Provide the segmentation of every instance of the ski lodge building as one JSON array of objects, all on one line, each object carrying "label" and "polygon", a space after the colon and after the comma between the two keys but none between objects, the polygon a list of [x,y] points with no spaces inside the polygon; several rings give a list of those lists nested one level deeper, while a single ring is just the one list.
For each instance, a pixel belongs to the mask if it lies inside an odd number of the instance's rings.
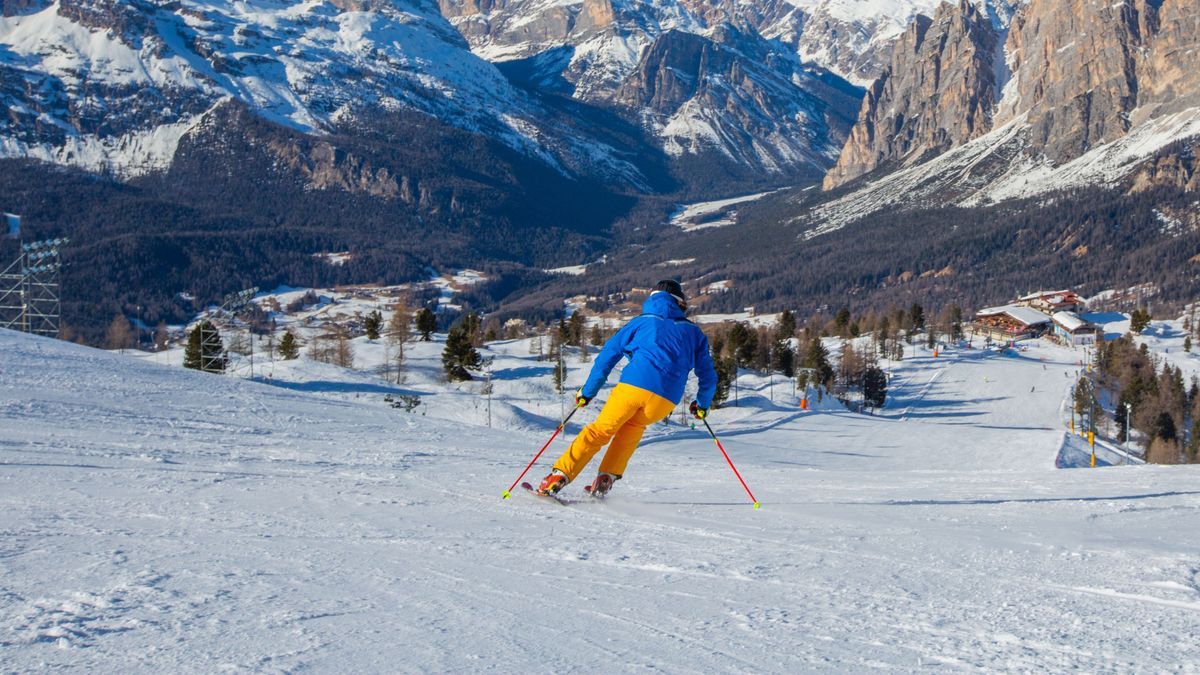
[{"label": "ski lodge building", "polygon": [[1041,291],[1020,297],[1014,304],[983,309],[977,312],[974,324],[974,331],[994,340],[1008,342],[1039,337],[1048,333],[1069,346],[1095,344],[1100,328],[1079,316],[1078,312],[1084,308],[1084,301],[1073,290],[1056,291]]},{"label": "ski lodge building", "polygon": [[1021,306],[1030,307],[1050,316],[1057,312],[1072,312],[1077,313],[1083,309],[1085,304],[1082,298],[1072,291],[1068,290],[1058,291],[1040,291],[1020,297],[1016,304]]},{"label": "ski lodge building", "polygon": [[1053,325],[1053,334],[1066,345],[1074,346],[1096,344],[1097,336],[1101,329],[1097,326],[1084,319],[1074,312],[1066,311],[1054,312],[1051,318]]},{"label": "ski lodge building", "polygon": [[983,309],[977,312],[974,324],[975,332],[998,341],[1013,341],[1037,337],[1045,333],[1051,321],[1049,316],[1033,308],[1016,304]]}]

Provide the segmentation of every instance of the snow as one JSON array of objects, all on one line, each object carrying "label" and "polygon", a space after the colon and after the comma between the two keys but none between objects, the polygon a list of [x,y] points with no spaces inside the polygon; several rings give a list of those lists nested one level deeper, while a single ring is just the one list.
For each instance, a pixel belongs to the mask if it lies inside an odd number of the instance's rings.
[{"label": "snow", "polygon": [[544,270],[546,273],[553,274],[561,274],[565,275],[578,276],[586,273],[587,265],[583,264],[584,265],[574,265],[548,269]]},{"label": "snow", "polygon": [[194,116],[174,124],[164,124],[144,130],[112,136],[70,134],[61,145],[56,146],[49,143],[29,143],[10,137],[0,137],[0,157],[20,157],[77,167],[89,171],[127,177],[136,177],[169,169],[181,139],[198,124],[202,116]]},{"label": "snow", "polygon": [[[694,323],[703,324],[733,322],[746,323],[753,327],[771,327],[777,325],[780,314],[757,314],[747,311],[734,313],[720,313],[698,314],[689,317]],[[731,288],[731,282],[718,282],[726,285],[721,286],[713,285],[714,290]]]},{"label": "snow", "polygon": [[695,262],[697,258],[686,258],[682,259],[670,259],[656,264],[655,267],[675,267],[688,265]]},{"label": "snow", "polygon": [[[545,365],[532,360],[525,341],[496,343],[494,407],[510,411],[486,428],[479,393],[435,381],[439,343],[412,344],[410,381],[398,386],[305,359],[276,364],[275,386],[238,377],[207,375],[139,359],[0,330],[0,574],[0,630],[6,670],[319,670],[455,672],[577,669],[770,672],[896,670],[1195,670],[1200,659],[1189,636],[1200,630],[1200,534],[1190,525],[1200,513],[1197,467],[1128,466],[1060,471],[1053,467],[1064,440],[1062,411],[1080,352],[1036,343],[1020,354],[948,349],[936,359],[919,347],[891,369],[893,398],[879,416],[797,411],[787,382],[743,374],[738,407],[715,410],[710,422],[764,507],[755,512],[708,437],[678,422],[653,426],[609,501],[560,507],[518,493],[508,502],[498,497],[549,434],[560,410]],[[381,396],[394,391],[420,394],[423,403],[414,414],[389,408]],[[572,361],[570,378],[582,378],[588,365]],[[594,420],[596,403],[576,416]]]},{"label": "snow", "polygon": [[1065,329],[1072,332],[1079,330],[1087,326],[1087,322],[1078,315],[1072,312],[1060,311],[1052,314],[1052,320],[1056,323],[1060,325]]},{"label": "snow", "polygon": [[736,223],[736,211],[729,210],[720,218],[709,220],[705,218],[736,205],[758,200],[776,191],[767,191],[730,198],[682,205],[677,207],[670,217],[670,224],[689,232],[702,229],[727,226]]},{"label": "snow", "polygon": [[[31,15],[0,18],[0,50],[7,64],[31,83],[6,99],[17,111],[43,110],[42,124],[66,130],[68,141],[31,142],[0,138],[0,156],[28,156],[129,177],[168,167],[181,136],[198,123],[197,99],[210,107],[228,99],[240,100],[268,119],[306,133],[324,134],[362,109],[418,109],[466,130],[490,132],[517,150],[555,162],[540,140],[545,132],[537,127],[545,112],[530,97],[514,88],[494,66],[471,53],[455,29],[429,4],[418,2],[373,3],[372,11],[343,11],[325,2],[289,3],[199,2],[188,0],[170,5],[123,7],[146,22],[146,33],[133,48],[112,31],[86,28],[57,13],[57,3]],[[561,150],[590,158],[635,184],[645,180],[631,164],[608,147],[568,133],[562,136]],[[97,130],[83,127],[68,103],[94,117],[96,107],[133,129]],[[133,86],[158,94],[154,103],[124,100]],[[60,86],[63,98],[53,93]]]},{"label": "snow", "polygon": [[980,316],[992,316],[1000,314],[1004,314],[1022,323],[1027,326],[1031,326],[1043,324],[1050,322],[1050,317],[1044,313],[1035,309],[1029,307],[1018,305],[1006,305],[1004,306],[983,309],[976,312]]},{"label": "snow", "polygon": [[352,259],[352,254],[346,250],[342,252],[316,253],[312,257],[322,261],[332,266],[343,266]]},{"label": "snow", "polygon": [[[950,150],[927,162],[903,168],[870,182],[846,195],[814,209],[811,215],[798,217],[795,221],[810,219],[809,226],[801,237],[809,239],[837,230],[856,220],[885,209],[908,208],[949,201],[960,206],[969,207],[1033,197],[1057,191],[1090,186],[1115,187],[1144,161],[1173,141],[1200,134],[1200,108],[1190,108],[1143,122],[1120,139],[1097,145],[1076,159],[1057,166],[1052,165],[1034,148],[1028,147],[1028,126],[1023,115],[972,141]],[[998,173],[991,165],[1004,167]]]},{"label": "snow", "polygon": [[731,280],[722,280],[710,283],[704,286],[701,291],[702,294],[709,294],[722,293],[726,292],[732,288],[733,284]]},{"label": "snow", "polygon": [[[1193,346],[1190,352],[1183,347],[1189,332],[1184,326],[1188,313],[1176,319],[1162,320],[1153,320],[1141,334],[1134,336],[1135,343],[1144,345],[1159,359],[1168,363],[1182,371],[1185,381],[1189,382],[1193,376],[1200,376],[1200,340],[1196,340],[1193,331]],[[1083,314],[1084,318],[1102,326],[1107,339],[1111,340],[1130,331],[1130,323],[1128,315],[1112,312],[1096,314]]]}]

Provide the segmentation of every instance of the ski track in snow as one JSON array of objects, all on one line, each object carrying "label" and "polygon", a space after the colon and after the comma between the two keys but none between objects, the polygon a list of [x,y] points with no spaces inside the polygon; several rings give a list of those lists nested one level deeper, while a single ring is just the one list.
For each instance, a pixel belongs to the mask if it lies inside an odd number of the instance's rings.
[{"label": "ski track in snow", "polygon": [[875,417],[836,412],[759,416],[717,410],[711,420],[764,507],[754,512],[708,437],[684,429],[649,439],[607,501],[562,507],[521,496],[498,497],[549,432],[501,431],[227,377],[205,375],[0,330],[0,654],[4,669],[202,672],[220,670],[500,671],[570,669],[768,672],[950,669],[987,670],[1195,671],[1200,660],[1192,635],[1200,634],[1200,486],[1197,467],[1119,467],[1096,470],[1055,470],[1064,373],[1075,374],[1075,353],[1045,346],[1017,356],[967,351],[934,360],[921,352],[896,365],[891,406]]}]

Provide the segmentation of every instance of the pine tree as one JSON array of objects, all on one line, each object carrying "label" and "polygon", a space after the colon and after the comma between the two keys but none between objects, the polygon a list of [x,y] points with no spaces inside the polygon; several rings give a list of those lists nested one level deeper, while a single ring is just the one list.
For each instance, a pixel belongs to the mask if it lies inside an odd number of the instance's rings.
[{"label": "pine tree", "polygon": [[734,332],[740,330],[744,336],[736,350],[735,354],[735,358],[739,366],[748,368],[754,366],[759,349],[758,333],[750,329],[743,324],[739,323],[731,331],[730,341],[733,342],[733,336]]},{"label": "pine tree", "polygon": [[482,358],[473,343],[467,327],[460,323],[449,330],[442,358],[443,368],[450,381],[465,381],[473,379],[468,370],[477,369],[482,366]]},{"label": "pine tree", "polygon": [[1149,325],[1152,318],[1148,310],[1142,308],[1138,308],[1131,313],[1130,320],[1130,331],[1135,335],[1142,333]]},{"label": "pine tree", "polygon": [[951,341],[956,343],[964,337],[962,325],[963,321],[963,313],[961,308],[956,305],[950,306],[951,328],[951,332],[950,337]]},{"label": "pine tree", "polygon": [[720,408],[724,402],[728,400],[730,390],[737,373],[737,366],[735,360],[730,357],[722,357],[718,352],[714,352],[714,365],[717,377],[715,392],[713,398],[713,408]]},{"label": "pine tree", "polygon": [[813,384],[828,386],[833,378],[834,371],[828,360],[828,352],[819,337],[813,337],[808,343],[802,365],[813,373]]},{"label": "pine tree", "polygon": [[586,322],[586,318],[582,311],[577,310],[572,313],[568,323],[568,344],[575,346],[580,346],[584,341],[584,335]]},{"label": "pine tree", "polygon": [[923,307],[919,303],[914,303],[911,307],[909,313],[909,319],[910,331],[917,332],[925,328],[926,321]]},{"label": "pine tree", "polygon": [[592,346],[601,346],[604,342],[604,337],[599,324],[593,324],[590,333],[590,337],[589,341]]},{"label": "pine tree", "polygon": [[888,356],[888,345],[891,335],[891,324],[888,317],[883,317],[876,326],[875,336],[875,342],[880,356]]},{"label": "pine tree", "polygon": [[886,375],[883,370],[875,366],[867,368],[863,375],[863,395],[866,403],[876,409],[883,407],[885,405],[888,385]]},{"label": "pine tree", "polygon": [[739,322],[732,325],[729,330],[727,336],[727,345],[728,353],[737,360],[741,366],[742,361],[739,355],[752,333],[745,324]]},{"label": "pine tree", "polygon": [[776,331],[777,339],[788,339],[794,336],[796,331],[796,322],[795,315],[789,310],[784,310],[781,314],[778,322]]},{"label": "pine tree", "polygon": [[201,345],[202,337],[199,325],[190,332],[184,351],[183,367],[189,369],[200,370],[202,363],[202,352]]},{"label": "pine tree", "polygon": [[796,323],[794,315],[788,310],[784,310],[781,315],[776,327],[773,343],[771,347],[771,368],[775,371],[781,372],[787,377],[793,377],[795,373],[795,354],[791,347],[791,342],[796,330]]},{"label": "pine tree", "polygon": [[420,333],[422,341],[431,341],[433,332],[435,332],[437,327],[437,320],[433,311],[427,305],[419,311],[416,317],[416,330]]},{"label": "pine tree", "polygon": [[844,337],[848,334],[848,330],[851,319],[850,309],[843,307],[836,313],[834,323],[839,335],[840,336]]},{"label": "pine tree", "polygon": [[772,370],[780,372],[787,377],[793,377],[795,373],[795,354],[792,349],[789,342],[785,340],[777,340],[772,347]]},{"label": "pine tree", "polygon": [[369,340],[376,340],[380,338],[383,322],[382,315],[378,310],[374,310],[365,317],[363,326],[366,335]]},{"label": "pine tree", "polygon": [[770,331],[764,327],[756,331],[756,337],[755,342],[757,349],[753,357],[753,367],[760,372],[766,372],[770,370],[774,357],[773,348],[774,344],[772,340]]},{"label": "pine tree", "polygon": [[284,360],[293,360],[297,358],[299,354],[299,348],[294,334],[289,330],[284,333],[279,345],[278,350],[280,357]]},{"label": "pine tree", "polygon": [[[556,392],[561,393],[564,391],[565,383],[567,374],[563,352],[564,344],[564,338],[569,335],[563,330],[558,330],[551,334],[550,350],[548,358],[552,363],[552,377]],[[560,328],[566,324],[560,323]]]},{"label": "pine tree", "polygon": [[478,314],[472,312],[465,315],[461,321],[463,329],[470,339],[473,346],[477,347],[482,346],[483,341],[482,322]]}]

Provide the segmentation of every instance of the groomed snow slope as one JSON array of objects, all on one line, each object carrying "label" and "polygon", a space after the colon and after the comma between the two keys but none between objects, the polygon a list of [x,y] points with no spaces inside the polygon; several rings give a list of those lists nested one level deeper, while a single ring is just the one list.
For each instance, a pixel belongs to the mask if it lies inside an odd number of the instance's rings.
[{"label": "groomed snow slope", "polygon": [[936,360],[918,354],[899,368],[892,411],[877,419],[838,413],[782,414],[742,391],[743,408],[711,418],[764,507],[753,511],[709,440],[686,428],[656,429],[608,501],[562,507],[521,494],[505,503],[498,494],[548,433],[501,432],[393,410],[379,405],[169,368],[67,344],[0,331],[0,652],[4,669],[203,672],[219,670],[460,671],[644,670],[769,672],[952,669],[1155,671],[1200,669],[1194,636],[1200,632],[1200,474],[1195,467],[1132,467],[1063,471],[1051,467],[1061,436],[1059,404],[1075,362],[1067,350],[1036,349],[1013,357],[971,351]]}]

